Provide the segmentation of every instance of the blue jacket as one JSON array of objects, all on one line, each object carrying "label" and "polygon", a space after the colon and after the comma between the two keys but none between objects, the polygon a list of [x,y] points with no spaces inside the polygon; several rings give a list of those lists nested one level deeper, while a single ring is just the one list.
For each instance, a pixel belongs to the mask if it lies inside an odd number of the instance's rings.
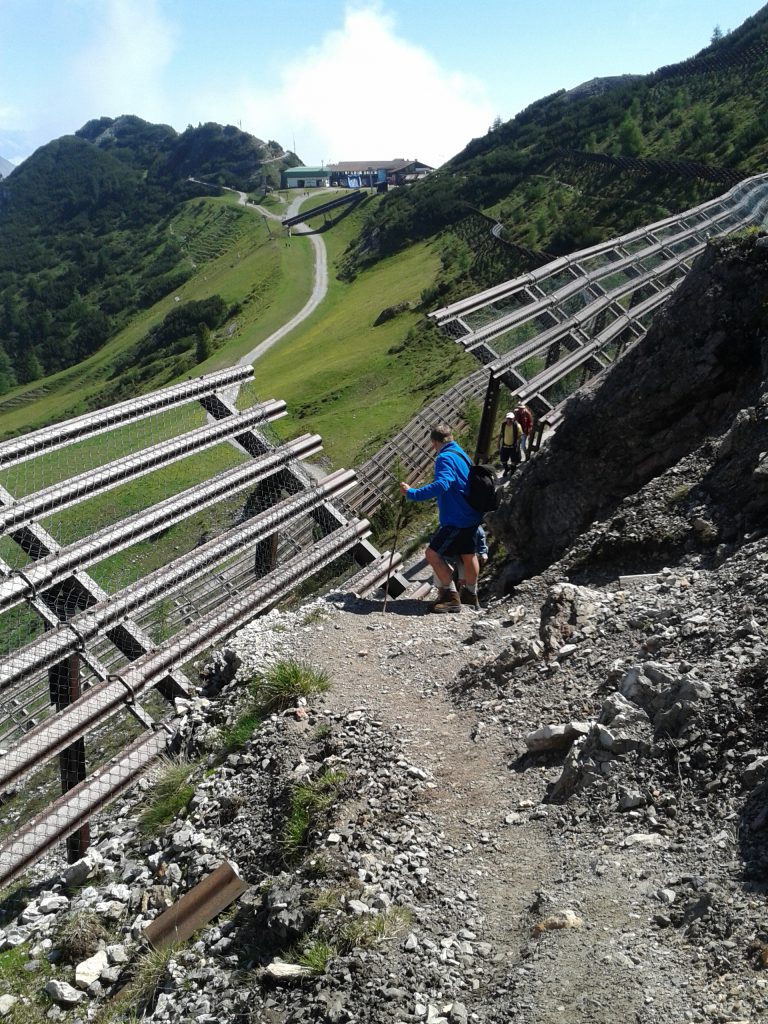
[{"label": "blue jacket", "polygon": [[406,497],[414,501],[425,501],[435,498],[437,501],[440,525],[463,528],[478,525],[482,517],[480,513],[469,505],[464,496],[467,487],[470,464],[457,442],[451,441],[443,445],[435,458],[434,482],[420,488],[409,488]]}]

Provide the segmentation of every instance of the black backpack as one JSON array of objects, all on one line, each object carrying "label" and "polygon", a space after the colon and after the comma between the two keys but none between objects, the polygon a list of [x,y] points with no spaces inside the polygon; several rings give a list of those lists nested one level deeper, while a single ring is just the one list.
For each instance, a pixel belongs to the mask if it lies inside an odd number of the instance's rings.
[{"label": "black backpack", "polygon": [[469,471],[467,488],[464,494],[465,499],[472,508],[483,516],[488,512],[495,511],[498,507],[498,496],[496,490],[496,473],[492,466],[480,464],[474,465],[462,450],[462,454],[469,464]]}]

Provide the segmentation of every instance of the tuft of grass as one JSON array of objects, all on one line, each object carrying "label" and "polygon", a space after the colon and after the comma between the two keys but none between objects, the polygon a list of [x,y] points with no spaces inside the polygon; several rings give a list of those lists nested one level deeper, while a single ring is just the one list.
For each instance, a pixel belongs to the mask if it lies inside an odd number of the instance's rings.
[{"label": "tuft of grass", "polygon": [[312,909],[318,912],[341,909],[344,903],[345,891],[342,886],[336,885],[319,891],[313,899],[311,903]]},{"label": "tuft of grass", "polygon": [[337,800],[340,787],[347,777],[346,772],[326,770],[315,779],[296,786],[291,794],[289,813],[283,831],[282,842],[286,855],[290,859],[296,857],[306,848],[309,832],[322,814]]},{"label": "tuft of grass", "polygon": [[315,974],[319,975],[325,973],[329,962],[338,952],[334,946],[322,940],[315,940],[301,952],[294,955],[293,962],[308,968]]},{"label": "tuft of grass", "polygon": [[250,740],[254,733],[262,724],[262,715],[256,711],[249,705],[228,728],[221,730],[221,745],[224,755],[229,754],[241,748]]},{"label": "tuft of grass", "polygon": [[299,698],[306,698],[314,694],[326,691],[330,688],[330,677],[324,670],[316,669],[301,660],[292,658],[279,661],[270,667],[265,674],[255,677],[250,684],[251,691],[256,700],[265,711],[277,710],[293,706]]},{"label": "tuft of grass", "polygon": [[130,980],[120,994],[120,1003],[130,1003],[131,1013],[136,1006],[146,1006],[154,999],[166,975],[170,961],[176,956],[183,947],[183,943],[173,943],[159,950],[152,949],[138,959],[132,968]]},{"label": "tuft of grass", "polygon": [[60,920],[53,936],[54,945],[61,951],[63,959],[67,962],[76,964],[94,955],[98,950],[102,942],[107,943],[113,937],[97,914],[92,911],[80,910],[66,914]]},{"label": "tuft of grass", "polygon": [[334,874],[334,865],[330,858],[325,854],[320,853],[307,862],[303,869],[308,878],[316,879],[329,878]]},{"label": "tuft of grass", "polygon": [[413,915],[406,907],[392,907],[380,914],[363,916],[347,922],[343,925],[338,934],[337,941],[340,952],[345,953],[355,948],[369,948],[404,931],[412,925]]},{"label": "tuft of grass", "polygon": [[194,793],[194,787],[189,780],[196,767],[196,763],[183,758],[167,759],[161,767],[153,784],[146,793],[146,805],[139,816],[138,823],[139,832],[146,837],[156,836],[161,829],[175,818],[186,805]]},{"label": "tuft of grass", "polygon": [[328,616],[326,610],[320,606],[316,606],[306,613],[303,618],[301,624],[305,626],[315,624],[324,621]]},{"label": "tuft of grass", "polygon": [[[401,933],[411,926],[413,919],[412,913],[404,907],[392,907],[382,914],[366,916],[347,921],[338,928],[323,929],[302,949],[293,952],[290,957],[291,961],[307,967],[315,974],[324,974],[328,964],[333,957],[346,954],[357,948],[370,948]],[[327,890],[330,903],[320,906],[317,899],[313,905],[314,909],[334,909],[338,904],[333,902],[337,897],[343,899],[343,890]]]},{"label": "tuft of grass", "polygon": [[693,486],[689,484],[680,484],[670,491],[666,498],[666,503],[668,507],[674,507],[683,502],[688,496]]}]

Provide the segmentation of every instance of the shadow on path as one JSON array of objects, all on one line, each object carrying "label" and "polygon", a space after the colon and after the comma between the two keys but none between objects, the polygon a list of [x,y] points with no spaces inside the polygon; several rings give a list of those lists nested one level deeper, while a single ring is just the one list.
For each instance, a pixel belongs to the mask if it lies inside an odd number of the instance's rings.
[{"label": "shadow on path", "polygon": [[[413,599],[393,599],[388,602],[386,615],[418,616],[429,614],[429,606],[422,601]],[[347,595],[342,606],[344,611],[359,615],[369,615],[375,613],[384,613],[384,600],[374,600],[363,598],[357,598],[352,595]]]}]

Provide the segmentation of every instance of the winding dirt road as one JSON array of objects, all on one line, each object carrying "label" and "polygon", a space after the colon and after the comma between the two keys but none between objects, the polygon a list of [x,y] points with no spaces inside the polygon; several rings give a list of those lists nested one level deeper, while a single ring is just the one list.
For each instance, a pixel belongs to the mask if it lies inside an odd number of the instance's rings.
[{"label": "winding dirt road", "polygon": [[[237,365],[246,365],[251,364],[311,315],[326,295],[328,286],[327,251],[323,240],[319,235],[312,233],[306,225],[300,223],[291,230],[297,234],[307,234],[314,251],[314,270],[312,291],[306,304],[296,315],[247,353],[240,358]],[[267,218],[281,222],[283,218],[255,204],[247,204],[247,194],[239,192],[239,200],[242,205],[249,205]],[[303,196],[298,196],[289,204],[285,216],[292,217],[298,213]]]},{"label": "winding dirt road", "polygon": [[[305,224],[298,224],[291,229],[294,234],[307,234],[314,251],[314,270],[312,291],[306,304],[296,315],[238,360],[237,365],[250,365],[312,314],[326,295],[328,286],[327,252],[323,239],[317,235]],[[246,206],[258,212],[264,217],[281,223],[284,217],[292,217],[297,215],[304,195],[297,196],[288,206],[284,215],[278,215],[257,204],[248,202],[247,193],[224,186],[215,186],[238,195],[240,205]],[[190,180],[203,185],[207,184],[191,177]]]}]

